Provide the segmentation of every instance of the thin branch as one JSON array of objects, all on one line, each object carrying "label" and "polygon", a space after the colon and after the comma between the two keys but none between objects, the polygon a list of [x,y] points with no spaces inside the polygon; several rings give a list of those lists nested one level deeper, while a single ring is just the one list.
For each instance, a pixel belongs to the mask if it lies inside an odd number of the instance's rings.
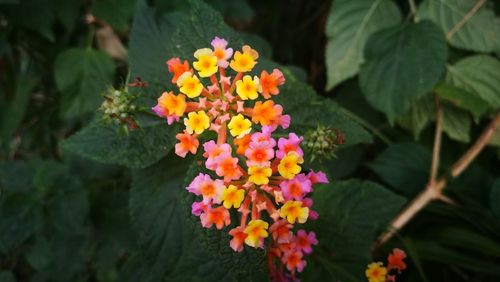
[{"label": "thin branch", "polygon": [[414,20],[414,22],[418,22],[419,20],[416,9],[416,6],[414,0],[408,0],[410,8],[410,10]]},{"label": "thin branch", "polygon": [[467,22],[471,17],[475,15],[478,10],[486,3],[486,0],[478,0],[477,2],[467,14],[465,14],[463,18],[448,32],[446,36],[449,41]]},{"label": "thin branch", "polygon": [[[391,239],[394,234],[404,226],[421,210],[432,200],[437,199],[443,200],[442,194],[442,190],[446,187],[447,181],[445,177],[441,177],[437,181],[429,182],[425,190],[420,193],[417,197],[408,204],[404,210],[393,219],[387,232],[381,235],[373,247],[375,248]],[[460,159],[451,166],[451,176],[454,178],[458,177],[471,163],[488,143],[497,129],[500,128],[500,114],[499,112],[486,128],[474,144]]]},{"label": "thin branch", "polygon": [[440,151],[441,147],[442,131],[442,110],[440,104],[439,97],[436,95],[434,95],[435,108],[436,120],[435,132],[433,148],[431,169],[429,183],[433,183],[436,179],[439,165]]}]

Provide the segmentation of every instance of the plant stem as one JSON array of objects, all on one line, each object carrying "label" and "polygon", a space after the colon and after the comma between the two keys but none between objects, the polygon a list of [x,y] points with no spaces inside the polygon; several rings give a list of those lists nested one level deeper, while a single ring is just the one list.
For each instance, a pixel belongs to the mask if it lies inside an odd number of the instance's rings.
[{"label": "plant stem", "polygon": [[478,0],[477,2],[467,14],[449,31],[446,36],[447,40],[450,40],[465,24],[471,17],[475,15],[475,14],[486,2],[486,0]]},{"label": "plant stem", "polygon": [[410,10],[414,20],[414,22],[418,22],[419,20],[418,15],[417,17],[416,6],[414,0],[408,0],[410,8]]},{"label": "plant stem", "polygon": [[354,113],[344,108],[340,108],[342,112],[361,125],[370,131],[381,140],[389,146],[392,142],[385,135],[372,125]]},{"label": "plant stem", "polygon": [[429,183],[433,183],[436,179],[439,166],[440,151],[441,147],[442,131],[442,110],[440,104],[439,97],[436,95],[434,95],[435,108],[436,116],[436,121],[434,141],[433,147],[432,160],[431,170],[430,174]]},{"label": "plant stem", "polygon": [[[445,177],[441,177],[436,181],[430,181],[422,192],[413,200],[407,205],[405,209],[396,216],[391,223],[388,231],[381,235],[373,247],[376,248],[376,247],[385,243],[397,232],[404,226],[421,210],[432,200],[442,198],[442,190],[446,187],[447,181]],[[450,173],[453,178],[458,177],[463,172],[485,147],[488,143],[497,129],[500,128],[500,113],[498,113],[471,147],[452,166]]]}]

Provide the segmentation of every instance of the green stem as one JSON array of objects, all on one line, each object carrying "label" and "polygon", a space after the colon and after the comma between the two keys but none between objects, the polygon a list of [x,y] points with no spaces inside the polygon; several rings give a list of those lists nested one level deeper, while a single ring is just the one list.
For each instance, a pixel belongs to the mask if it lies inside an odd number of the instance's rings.
[{"label": "green stem", "polygon": [[385,135],[372,125],[354,113],[344,108],[341,108],[341,111],[349,117],[370,131],[381,140],[388,145],[392,143],[389,138],[385,136]]}]

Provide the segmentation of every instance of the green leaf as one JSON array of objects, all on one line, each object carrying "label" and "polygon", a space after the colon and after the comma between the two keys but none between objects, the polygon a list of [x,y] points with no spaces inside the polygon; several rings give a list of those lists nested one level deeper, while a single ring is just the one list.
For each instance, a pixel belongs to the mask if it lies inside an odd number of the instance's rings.
[{"label": "green leaf", "polygon": [[15,282],[17,281],[14,275],[11,271],[5,270],[4,271],[0,271],[0,281],[3,282]]},{"label": "green leaf", "polygon": [[397,191],[406,196],[411,197],[415,196],[418,192],[424,190],[426,184],[428,180],[432,156],[430,151],[426,148],[420,145],[412,143],[403,143],[392,145],[378,155],[376,159],[368,164],[368,165],[383,181],[387,183]]},{"label": "green leaf", "polygon": [[[317,188],[313,196],[315,208],[320,215],[317,221],[311,222],[311,230],[315,231],[322,247],[328,248],[329,252],[327,259],[334,265],[338,266],[345,272],[356,276],[357,281],[362,281],[365,267],[371,260],[371,245],[378,233],[384,230],[388,221],[394,217],[405,201],[402,197],[398,196],[374,182],[355,180],[334,182],[327,186]],[[328,279],[333,281],[348,280],[340,278],[346,275],[332,269],[333,279]]]},{"label": "green leaf", "polygon": [[499,218],[500,218],[500,179],[499,177],[494,183],[491,189],[489,200],[490,205],[491,209],[495,215]]},{"label": "green leaf", "polygon": [[489,104],[480,97],[475,94],[457,87],[444,83],[440,83],[434,88],[434,92],[441,98],[451,103],[455,106],[459,108],[464,109],[472,113],[472,114],[477,122],[480,116],[489,108]]},{"label": "green leaf", "polygon": [[412,102],[417,98],[431,91],[443,72],[447,56],[447,46],[441,30],[434,23],[427,21],[422,21],[416,24],[407,24],[382,30],[370,36],[365,47],[365,63],[361,66],[360,75],[360,82],[361,88],[367,99],[374,107],[385,113],[391,123],[399,116],[408,111]]},{"label": "green leaf", "polygon": [[470,115],[466,112],[453,106],[449,105],[443,105],[442,126],[444,132],[452,139],[460,142],[467,143],[470,141],[470,137],[471,119]]},{"label": "green leaf", "polygon": [[[35,0],[24,0],[19,2],[19,4],[2,7],[2,9],[6,14],[8,18],[9,24],[25,28],[37,32],[46,39],[52,42],[56,41],[53,29],[53,25],[55,20],[54,5],[52,0],[41,1]],[[12,0],[9,4],[14,4]]]},{"label": "green leaf", "polygon": [[206,0],[206,3],[210,4],[213,8],[219,12],[226,18],[233,21],[242,21],[246,22],[251,21],[255,13],[253,9],[246,0],[235,0],[231,1],[217,0]]},{"label": "green leaf", "polygon": [[418,99],[412,103],[411,107],[409,112],[397,119],[397,123],[404,128],[412,132],[415,140],[418,140],[421,132],[428,124],[430,121],[435,120],[435,107],[432,101],[431,96],[425,96]]},{"label": "green leaf", "polygon": [[176,141],[173,134],[178,127],[176,126],[168,126],[165,122],[155,118],[151,121],[150,117],[145,117],[139,129],[134,130],[127,133],[120,131],[119,127],[106,124],[104,122],[97,120],[93,122],[85,128],[72,136],[63,143],[63,148],[76,153],[93,160],[105,163],[118,164],[135,168],[145,167],[157,161],[167,154]]},{"label": "green leaf", "polygon": [[326,26],[326,34],[328,38],[326,49],[327,85],[325,89],[330,90],[344,80],[357,74],[363,61],[363,49],[368,38],[371,34],[384,28],[396,25],[401,21],[401,14],[397,6],[390,0],[363,0],[359,1],[342,0],[338,1],[334,1],[331,7]]},{"label": "green leaf", "polygon": [[[481,6],[460,28],[448,41],[453,46],[458,48],[481,52],[487,52],[498,51],[500,48],[500,20],[495,15],[493,10],[492,10],[488,4]],[[466,16],[478,2],[474,0],[426,0],[419,6],[418,13],[419,18],[429,19],[436,23],[446,33],[450,32],[459,22],[463,21]]]},{"label": "green leaf", "polygon": [[109,24],[115,29],[120,32],[124,32],[128,28],[129,22],[132,17],[137,0],[97,0],[92,4],[91,11],[93,15]]},{"label": "green leaf", "polygon": [[91,49],[84,49],[74,48],[62,52],[57,58],[54,67],[55,80],[58,88],[62,94],[63,112],[68,117],[73,117],[95,111],[102,100],[102,94],[106,88],[111,85],[115,67],[114,63],[110,57],[104,52]]},{"label": "green leaf", "polygon": [[447,67],[448,71],[446,78],[447,82],[453,85],[464,89],[478,96],[488,103],[491,108],[496,109],[500,108],[500,61],[492,57],[484,55],[476,55],[474,56],[467,57],[452,65]]}]

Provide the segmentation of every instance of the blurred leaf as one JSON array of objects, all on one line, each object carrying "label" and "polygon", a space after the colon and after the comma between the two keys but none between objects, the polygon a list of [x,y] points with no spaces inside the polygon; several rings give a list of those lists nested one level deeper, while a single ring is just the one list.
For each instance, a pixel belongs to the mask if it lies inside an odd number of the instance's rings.
[{"label": "blurred leaf", "polygon": [[363,49],[368,38],[371,34],[381,29],[398,24],[401,20],[401,14],[398,7],[391,0],[361,0],[355,1],[347,0],[333,1],[326,26],[326,34],[328,38],[326,49],[327,84],[326,88],[328,91],[344,80],[357,74],[360,66],[363,61]]},{"label": "blurred leaf", "polygon": [[447,67],[448,71],[446,79],[450,84],[464,89],[480,97],[485,101],[488,102],[490,107],[494,109],[500,108],[500,61],[492,57],[484,55],[476,55],[474,56],[467,57],[452,65]]},{"label": "blurred leaf", "polygon": [[[313,196],[315,208],[320,215],[319,220],[311,222],[311,229],[317,233],[321,246],[329,249],[329,255],[327,259],[347,273],[354,275],[358,278],[358,281],[362,281],[365,267],[371,260],[371,245],[377,234],[384,230],[388,221],[394,217],[405,201],[402,197],[398,196],[374,182],[355,180],[344,181],[334,182],[327,186],[317,188]],[[346,275],[332,269],[332,277],[325,281],[337,281]]]},{"label": "blurred leaf", "polygon": [[[483,6],[466,21],[454,35],[449,40],[450,44],[455,47],[480,52],[490,52],[499,50],[500,46],[500,20],[495,15],[492,9],[487,4]],[[451,31],[472,9],[479,2],[475,0],[425,0],[419,7],[418,12],[418,16],[424,19],[429,19],[436,23],[446,33]]]},{"label": "blurred leaf", "polygon": [[226,18],[233,21],[243,21],[247,22],[252,20],[255,13],[253,9],[246,0],[234,0],[230,1],[220,0],[206,0],[205,2],[209,4],[216,10],[219,12]]},{"label": "blurred leaf", "polygon": [[488,103],[478,96],[472,93],[457,87],[444,83],[440,83],[434,88],[434,92],[441,98],[451,103],[455,106],[468,111],[472,113],[472,114],[477,122],[480,116],[486,111],[489,107]]},{"label": "blurred leaf", "polygon": [[[370,36],[365,47],[365,63],[361,66],[360,75],[360,82],[361,88],[367,99],[375,108],[384,112],[392,124],[395,118],[408,111],[412,102],[418,98],[431,91],[443,72],[447,57],[447,48],[444,36],[439,28],[430,21],[422,21],[416,24],[406,24],[396,27],[384,29]],[[422,42],[427,42],[423,47]]]},{"label": "blurred leaf", "polygon": [[406,196],[411,197],[415,196],[419,192],[425,189],[429,176],[432,156],[430,151],[426,148],[420,145],[412,143],[401,143],[392,145],[378,155],[376,159],[368,164],[368,165],[383,181],[387,183],[397,191]]},{"label": "blurred leaf", "polygon": [[67,117],[74,117],[94,111],[98,106],[102,100],[102,94],[106,88],[112,84],[112,80],[115,68],[114,62],[106,53],[91,49],[87,49],[73,48],[60,53],[56,60],[54,67],[55,80],[58,88],[62,95],[63,104],[62,110]]},{"label": "blurred leaf", "polygon": [[173,133],[177,126],[170,127],[163,121],[156,119],[151,123],[143,123],[140,128],[126,133],[120,130],[119,126],[114,126],[107,124],[100,120],[96,120],[79,132],[72,136],[63,143],[64,149],[74,152],[93,160],[105,163],[119,164],[129,167],[137,168],[147,166],[157,161],[167,154],[172,147],[175,141]]},{"label": "blurred leaf", "polygon": [[14,275],[11,271],[3,270],[5,271],[0,271],[0,282],[16,282],[16,279]]},{"label": "blurred leaf", "polygon": [[62,24],[66,29],[68,31],[72,31],[74,28],[76,23],[80,20],[80,16],[81,2],[80,0],[55,0],[55,6],[57,18]]},{"label": "blurred leaf", "polygon": [[[23,0],[18,3],[20,4],[2,7],[8,17],[10,24],[19,26],[37,32],[51,42],[55,41],[55,36],[52,27],[55,20],[54,8],[55,4],[52,0],[38,1],[40,0]],[[8,1],[11,4],[14,2]]]},{"label": "blurred leaf", "polygon": [[460,142],[467,143],[471,140],[469,134],[471,126],[471,118],[468,113],[462,110],[450,105],[442,105],[443,112],[442,121],[442,127],[444,132],[452,139]]},{"label": "blurred leaf", "polygon": [[491,189],[489,202],[490,200],[490,206],[494,214],[499,218],[500,218],[500,178],[494,182],[494,183]]},{"label": "blurred leaf", "polygon": [[116,30],[120,32],[126,31],[129,25],[129,22],[132,17],[137,0],[98,0],[93,3],[91,10],[92,14],[99,19],[103,20],[110,25]]}]

